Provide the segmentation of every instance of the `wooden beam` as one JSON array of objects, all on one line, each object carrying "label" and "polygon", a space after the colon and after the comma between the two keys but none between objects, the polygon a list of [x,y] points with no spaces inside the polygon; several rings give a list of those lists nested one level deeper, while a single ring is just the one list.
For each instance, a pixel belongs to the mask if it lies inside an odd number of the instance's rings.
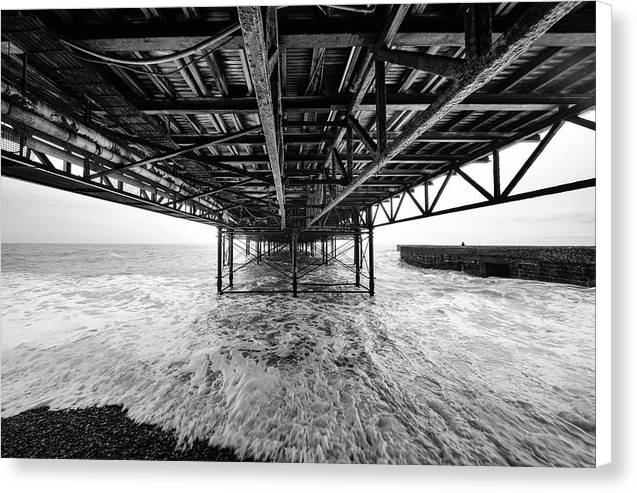
[{"label": "wooden beam", "polygon": [[352,193],[363,183],[384,168],[393,158],[410,145],[422,134],[456,108],[458,104],[484,85],[527,50],[537,39],[557,22],[579,5],[580,2],[533,3],[513,26],[492,45],[488,55],[472,60],[468,68],[462,76],[455,80],[444,89],[434,103],[410,121],[403,129],[403,134],[392,142],[384,154],[371,161],[362,173],[310,221],[308,225],[312,225],[336,206],[346,197]]},{"label": "wooden beam", "polygon": [[281,221],[281,228],[285,228],[285,195],[282,180],[281,164],[280,159],[282,150],[279,145],[280,133],[276,130],[281,128],[277,116],[277,105],[281,102],[274,99],[269,67],[268,47],[265,42],[265,32],[266,28],[260,7],[237,7],[243,35],[245,51],[257,101],[259,114],[262,126],[269,158],[270,168],[273,176]]}]

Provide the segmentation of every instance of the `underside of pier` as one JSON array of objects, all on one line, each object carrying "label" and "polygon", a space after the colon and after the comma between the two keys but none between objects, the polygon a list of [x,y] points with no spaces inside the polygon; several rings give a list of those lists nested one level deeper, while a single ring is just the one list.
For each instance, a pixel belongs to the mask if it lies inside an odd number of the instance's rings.
[{"label": "underside of pier", "polygon": [[[207,224],[218,226],[218,292],[235,292],[234,273],[245,265],[266,263],[290,279],[290,293],[324,290],[374,293],[373,234],[374,227],[595,186],[594,178],[516,193],[516,187],[566,121],[594,130],[595,123],[580,116],[595,107],[595,2],[508,3],[339,6],[153,8],[2,11],[2,175]],[[535,142],[536,148],[506,184],[500,178],[500,151],[522,141]],[[438,207],[450,179],[467,182],[482,198],[451,208]],[[330,263],[346,266],[353,280],[327,286],[303,281],[312,270]],[[478,161],[492,167],[492,183],[487,187],[471,176],[465,167]],[[435,179],[440,184],[430,196],[429,188]],[[409,203],[418,213],[405,215]]]}]

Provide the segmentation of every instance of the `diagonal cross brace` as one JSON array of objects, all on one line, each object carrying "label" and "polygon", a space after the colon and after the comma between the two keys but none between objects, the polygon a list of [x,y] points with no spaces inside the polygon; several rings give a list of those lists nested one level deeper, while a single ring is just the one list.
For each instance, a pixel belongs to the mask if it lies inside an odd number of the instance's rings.
[{"label": "diagonal cross brace", "polygon": [[211,145],[232,141],[232,140],[255,132],[261,129],[261,126],[259,125],[234,133],[225,134],[221,136],[216,136],[208,141],[174,151],[169,152],[153,157],[133,162],[106,170],[95,173],[90,176],[90,179],[123,171],[129,169],[175,158]]},{"label": "diagonal cross brace", "polygon": [[408,123],[400,136],[394,139],[383,154],[374,158],[356,179],[337,196],[308,223],[309,227],[334,208],[369,179],[384,168],[393,158],[410,145],[423,133],[428,130],[455,108],[457,104],[489,82],[493,77],[514,61],[523,53],[541,36],[562,18],[578,6],[582,2],[533,3],[513,26],[494,43],[487,55],[469,61],[466,70],[444,90],[431,105]]}]

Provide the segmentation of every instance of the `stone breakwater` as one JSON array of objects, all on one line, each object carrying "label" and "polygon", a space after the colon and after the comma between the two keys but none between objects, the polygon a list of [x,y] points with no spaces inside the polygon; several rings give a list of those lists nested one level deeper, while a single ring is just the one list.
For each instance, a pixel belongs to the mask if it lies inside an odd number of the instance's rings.
[{"label": "stone breakwater", "polygon": [[483,277],[493,276],[579,285],[591,287],[595,286],[595,247],[551,246],[547,247],[525,246],[442,246],[420,245],[398,245],[401,260],[409,264],[426,268],[456,270]]}]

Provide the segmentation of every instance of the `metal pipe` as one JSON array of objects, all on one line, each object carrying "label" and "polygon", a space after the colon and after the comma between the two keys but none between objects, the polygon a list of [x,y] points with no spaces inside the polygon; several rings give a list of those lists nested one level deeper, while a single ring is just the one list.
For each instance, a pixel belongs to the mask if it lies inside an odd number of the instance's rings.
[{"label": "metal pipe", "polygon": [[114,163],[119,164],[123,163],[124,159],[119,155],[104,147],[99,146],[93,141],[83,136],[76,132],[71,131],[57,125],[49,119],[10,103],[6,100],[2,98],[2,113],[3,117],[9,117],[23,124],[36,129],[57,139],[66,142],[87,152]]},{"label": "metal pipe", "polygon": [[[67,142],[71,145],[81,150],[117,165],[126,163],[130,160],[139,161],[141,157],[122,147],[93,130],[67,116],[60,113],[41,101],[22,97],[16,88],[3,82],[2,89],[1,113],[3,117],[8,117],[24,125],[32,128],[63,142]],[[135,173],[168,189],[172,189],[176,186],[189,193],[195,193],[199,191],[179,178],[161,171],[152,172],[146,169],[138,168]],[[27,105],[28,109],[11,102],[6,98],[20,96],[22,103]],[[202,200],[199,202],[206,207],[218,207],[216,203]],[[54,123],[57,121],[65,121],[65,125]],[[122,173],[117,173],[114,177],[119,178]],[[122,151],[121,155],[114,151]]]},{"label": "metal pipe", "polygon": [[[5,81],[2,81],[3,113],[5,113],[4,104],[7,98],[17,99],[24,110],[32,112],[44,118],[47,123],[57,125],[65,129],[70,133],[80,136],[90,141],[92,145],[116,155],[119,163],[126,159],[131,160],[137,159],[136,155],[124,147],[73,118],[63,114],[43,101],[33,97],[28,96],[22,91],[15,86]],[[107,153],[100,155],[99,152],[91,152],[110,161]],[[8,103],[12,108],[15,105]]]},{"label": "metal pipe", "polygon": [[[27,146],[31,149],[62,160],[68,165],[73,164],[83,167],[86,163],[84,157],[69,152],[39,139],[33,138],[28,141]],[[116,177],[119,181],[139,188],[151,193],[157,193],[159,196],[171,199],[172,198],[170,194],[157,189],[163,185],[155,181],[157,178],[148,181],[153,185],[148,185],[137,179],[121,174]],[[9,134],[5,134],[3,138],[19,145],[19,139],[13,137]],[[67,165],[64,171],[70,174],[70,169]],[[169,188],[164,185],[163,188]]]},{"label": "metal pipe", "polygon": [[176,53],[150,59],[129,59],[112,57],[90,50],[79,45],[66,40],[61,39],[60,42],[74,49],[104,61],[119,64],[142,66],[154,65],[164,63],[168,63],[177,61],[201,51],[206,50],[211,51],[220,45],[222,40],[240,29],[240,25],[238,23],[230,26],[211,37],[191,47]]}]

